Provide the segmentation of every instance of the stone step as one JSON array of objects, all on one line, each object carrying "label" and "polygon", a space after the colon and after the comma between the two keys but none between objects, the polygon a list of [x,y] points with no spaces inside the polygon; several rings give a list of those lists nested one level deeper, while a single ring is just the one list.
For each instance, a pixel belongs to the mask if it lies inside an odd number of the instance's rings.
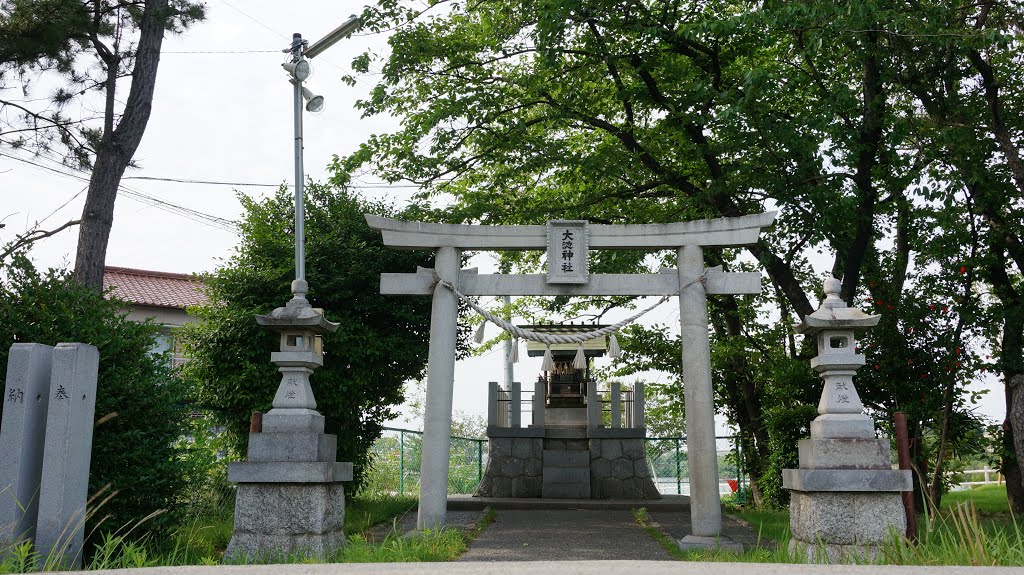
[{"label": "stone step", "polygon": [[589,469],[590,455],[589,450],[551,450],[545,449],[543,452],[543,465],[546,471],[549,468],[578,468],[585,467]]},{"label": "stone step", "polygon": [[590,472],[589,468],[578,467],[576,468],[555,468],[545,467],[543,471],[543,482],[545,486],[551,484],[581,484],[586,483],[589,492]]},{"label": "stone step", "polygon": [[557,439],[545,438],[543,441],[543,448],[546,450],[584,450],[589,451],[590,448],[589,439]]},{"label": "stone step", "polygon": [[572,426],[574,427],[562,427],[548,426],[544,428],[544,438],[561,439],[586,439],[588,436],[588,429],[585,427]]},{"label": "stone step", "polygon": [[546,481],[542,489],[542,498],[555,499],[590,499],[590,492],[589,481],[585,484],[548,484]]}]

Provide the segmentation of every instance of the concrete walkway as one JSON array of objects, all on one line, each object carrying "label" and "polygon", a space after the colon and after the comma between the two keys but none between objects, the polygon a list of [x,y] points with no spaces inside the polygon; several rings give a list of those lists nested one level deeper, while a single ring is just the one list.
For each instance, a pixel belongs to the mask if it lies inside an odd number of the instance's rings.
[{"label": "concrete walkway", "polygon": [[[463,513],[488,507],[496,511],[497,519],[471,545],[459,561],[624,560],[668,560],[670,556],[635,520],[632,510],[644,507],[657,528],[677,540],[691,533],[689,498],[684,496],[668,496],[655,500],[590,500],[523,498],[475,498],[454,496],[449,499],[449,509],[457,509],[456,513]],[[757,545],[757,534],[744,523],[728,515],[723,515],[722,535],[749,548]]]},{"label": "concrete walkway", "polygon": [[569,561],[592,560],[671,560],[667,552],[636,523],[630,511],[614,510],[499,510],[493,523],[470,544],[468,550],[457,561]]},{"label": "concrete walkway", "polygon": [[960,567],[910,566],[794,565],[746,563],[712,563],[665,561],[583,561],[569,562],[533,561],[510,563],[390,563],[368,564],[309,564],[167,567],[110,571],[66,572],[70,575],[206,575],[544,575],[719,575],[877,575],[881,573],[888,575],[1020,575],[1020,567]]}]

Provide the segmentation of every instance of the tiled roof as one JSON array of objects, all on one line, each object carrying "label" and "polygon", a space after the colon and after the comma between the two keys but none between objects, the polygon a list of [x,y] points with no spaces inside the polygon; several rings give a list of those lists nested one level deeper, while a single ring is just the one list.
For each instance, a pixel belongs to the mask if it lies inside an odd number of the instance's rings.
[{"label": "tiled roof", "polygon": [[187,306],[206,303],[207,299],[203,293],[201,281],[190,275],[109,266],[104,268],[103,286],[104,290],[112,289],[111,296],[133,304],[159,307],[183,309]]}]

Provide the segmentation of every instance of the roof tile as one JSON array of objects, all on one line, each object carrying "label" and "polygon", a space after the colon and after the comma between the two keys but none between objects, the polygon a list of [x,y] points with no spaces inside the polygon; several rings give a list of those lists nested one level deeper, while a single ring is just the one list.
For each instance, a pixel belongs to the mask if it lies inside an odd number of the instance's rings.
[{"label": "roof tile", "polygon": [[110,290],[112,296],[133,304],[182,309],[188,306],[207,303],[208,299],[202,290],[202,283],[195,276],[189,275],[109,266],[104,268],[103,286],[104,290]]}]

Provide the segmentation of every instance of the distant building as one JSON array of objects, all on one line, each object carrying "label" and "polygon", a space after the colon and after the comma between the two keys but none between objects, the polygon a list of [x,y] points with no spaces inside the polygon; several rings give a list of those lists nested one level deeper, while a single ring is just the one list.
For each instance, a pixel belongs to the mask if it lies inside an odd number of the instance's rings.
[{"label": "distant building", "polygon": [[172,366],[178,366],[186,361],[180,346],[175,343],[174,330],[197,319],[187,313],[186,307],[206,303],[207,298],[203,292],[202,283],[191,275],[108,266],[104,270],[103,284],[104,290],[110,290],[111,296],[129,303],[127,319],[140,322],[150,319],[162,327],[155,341],[154,353],[172,352]]}]

